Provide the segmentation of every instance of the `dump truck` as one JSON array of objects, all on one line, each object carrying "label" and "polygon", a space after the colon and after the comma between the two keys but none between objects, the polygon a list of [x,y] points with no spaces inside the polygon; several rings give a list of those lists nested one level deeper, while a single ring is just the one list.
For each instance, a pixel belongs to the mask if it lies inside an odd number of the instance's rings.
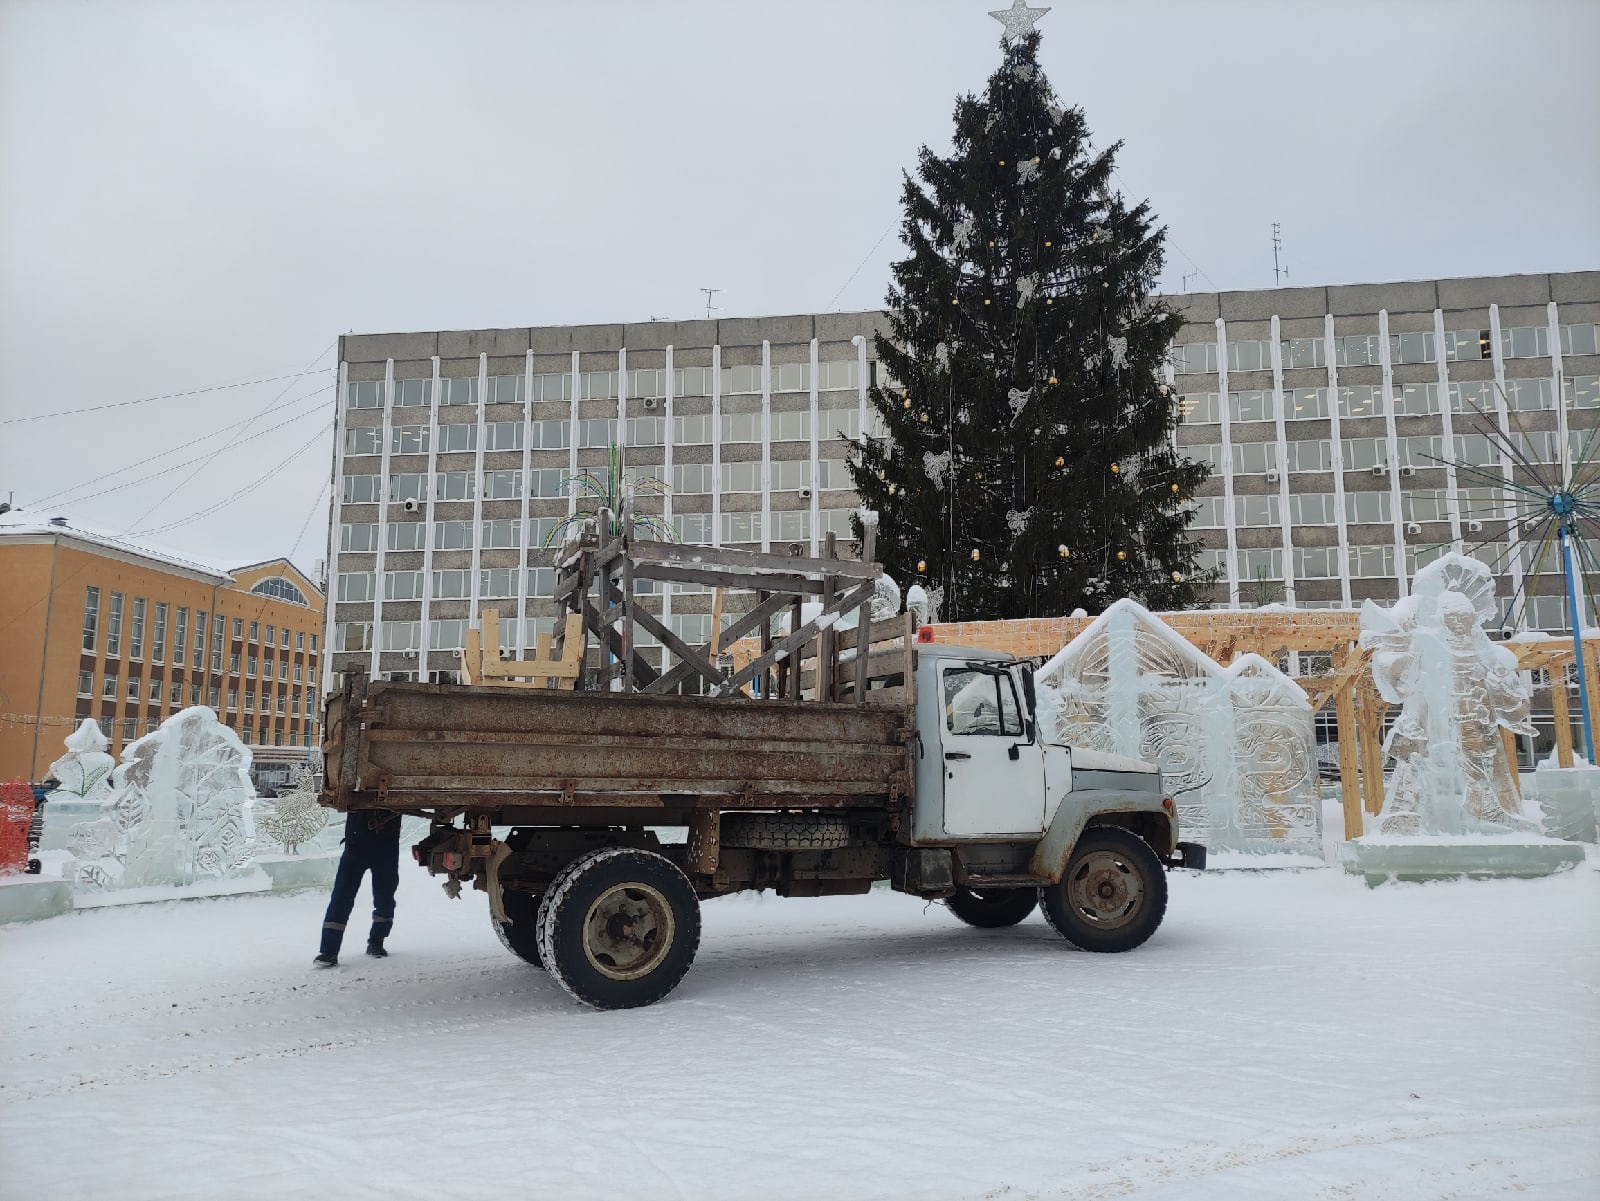
[{"label": "dump truck", "polygon": [[[1153,766],[1105,752],[1056,744],[1040,722],[1031,666],[1001,653],[928,642],[910,613],[872,618],[881,570],[871,562],[821,558],[691,548],[591,534],[560,563],[556,593],[571,609],[564,629],[526,661],[502,657],[497,612],[485,611],[465,650],[464,684],[381,681],[353,669],[326,702],[323,803],[336,810],[384,809],[429,819],[412,855],[455,896],[466,885],[486,893],[490,919],[504,946],[581,1002],[603,1010],[648,1005],[670,994],[690,968],[700,942],[700,904],[743,891],[769,889],[786,898],[866,894],[876,885],[946,904],[959,919],[981,929],[1016,925],[1038,907],[1061,937],[1085,951],[1122,952],[1142,945],[1163,921],[1167,867],[1204,868],[1205,847],[1180,840],[1176,807]],[[693,646],[636,601],[651,580],[742,586],[756,596],[726,633],[749,636],[728,667],[727,642]],[[667,671],[651,666],[633,643],[642,624],[679,660]]]}]

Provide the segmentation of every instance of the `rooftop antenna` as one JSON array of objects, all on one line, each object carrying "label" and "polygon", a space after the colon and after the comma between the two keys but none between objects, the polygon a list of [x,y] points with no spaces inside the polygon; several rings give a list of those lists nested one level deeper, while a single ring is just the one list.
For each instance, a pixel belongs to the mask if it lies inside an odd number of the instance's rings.
[{"label": "rooftop antenna", "polygon": [[713,311],[716,311],[712,303],[712,299],[715,294],[723,290],[719,288],[707,288],[703,287],[699,289],[705,294],[706,300],[706,318],[709,320]]},{"label": "rooftop antenna", "polygon": [[1282,247],[1281,224],[1274,221],[1272,225],[1272,237],[1274,264],[1274,282],[1276,286],[1289,278],[1289,271],[1286,264],[1280,266],[1280,259]]},{"label": "rooftop antenna", "polygon": [[1198,269],[1181,274],[1181,285],[1182,289],[1186,294],[1190,289],[1190,281],[1199,275]]}]

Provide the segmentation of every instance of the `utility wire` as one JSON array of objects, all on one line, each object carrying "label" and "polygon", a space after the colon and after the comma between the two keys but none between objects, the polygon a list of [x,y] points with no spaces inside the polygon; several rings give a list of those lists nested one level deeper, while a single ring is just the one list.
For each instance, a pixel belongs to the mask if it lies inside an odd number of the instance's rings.
[{"label": "utility wire", "polygon": [[334,422],[330,421],[323,426],[303,445],[249,484],[235,491],[221,501],[167,524],[138,531],[134,536],[143,537],[163,533],[200,520],[233,504],[273,478],[280,471],[309,450],[329,431],[333,428]]},{"label": "utility wire", "polygon": [[[130,532],[169,500],[199,474],[212,459],[229,449],[239,439],[236,435],[215,451],[193,471],[171,489],[159,500],[148,508],[129,524],[124,533]],[[292,387],[292,381],[251,419],[251,424],[272,409]],[[317,354],[300,374],[310,373],[313,365],[337,345],[337,336],[330,344]]]},{"label": "utility wire", "polygon": [[[251,419],[244,419],[168,449],[146,459],[103,474],[90,481],[77,484],[46,496],[30,500],[28,507],[39,507],[117,476],[218,436],[248,423]],[[144,483],[202,460],[208,456],[201,455],[84,496],[72,497],[61,504],[75,504]],[[322,406],[318,405],[234,443],[238,446],[315,414]],[[304,394],[276,407],[280,409],[291,408],[305,400],[321,395],[330,385],[325,385],[315,392]]]},{"label": "utility wire", "polygon": [[824,311],[832,311],[835,304],[877,251],[879,247],[901,220],[897,217],[888,225],[867,254],[825,307]]},{"label": "utility wire", "polygon": [[161,400],[179,398],[285,380],[293,380],[333,368],[317,368],[296,373],[216,385],[178,392],[68,410],[64,410],[0,419],[0,425],[4,425],[71,416],[148,403]]}]

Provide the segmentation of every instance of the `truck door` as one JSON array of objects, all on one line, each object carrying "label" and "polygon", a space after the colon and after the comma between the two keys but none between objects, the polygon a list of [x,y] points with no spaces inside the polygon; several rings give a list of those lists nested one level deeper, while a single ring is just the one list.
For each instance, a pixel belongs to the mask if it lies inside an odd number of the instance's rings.
[{"label": "truck door", "polygon": [[975,837],[1020,835],[1038,837],[1043,831],[1044,792],[1043,761],[1033,740],[1027,735],[1022,704],[1011,673],[999,665],[950,661],[941,664],[941,693],[944,727],[941,731],[944,775],[943,825],[946,835]]}]

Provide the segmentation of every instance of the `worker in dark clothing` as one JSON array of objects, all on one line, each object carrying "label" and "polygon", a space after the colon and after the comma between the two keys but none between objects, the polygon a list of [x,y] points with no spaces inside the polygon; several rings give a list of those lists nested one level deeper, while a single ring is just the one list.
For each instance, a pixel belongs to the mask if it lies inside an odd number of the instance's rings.
[{"label": "worker in dark clothing", "polygon": [[320,967],[336,967],[343,936],[364,874],[370,871],[373,900],[373,921],[366,950],[368,955],[378,958],[388,955],[383,944],[392,929],[395,899],[398,882],[401,815],[387,810],[353,810],[347,814],[343,849],[322,930],[320,950],[313,963]]}]

